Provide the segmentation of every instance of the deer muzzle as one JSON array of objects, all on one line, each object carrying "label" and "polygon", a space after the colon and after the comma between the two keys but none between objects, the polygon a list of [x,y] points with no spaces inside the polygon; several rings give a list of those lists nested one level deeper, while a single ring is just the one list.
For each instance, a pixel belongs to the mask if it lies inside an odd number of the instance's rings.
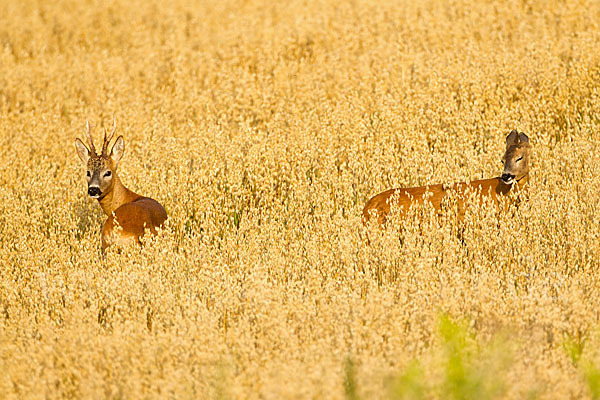
[{"label": "deer muzzle", "polygon": [[501,177],[502,181],[507,184],[511,184],[514,182],[515,176],[515,175],[507,173],[503,173]]},{"label": "deer muzzle", "polygon": [[101,191],[99,187],[98,187],[93,186],[88,188],[88,192],[89,196],[94,197],[92,198],[97,198],[101,195]]}]

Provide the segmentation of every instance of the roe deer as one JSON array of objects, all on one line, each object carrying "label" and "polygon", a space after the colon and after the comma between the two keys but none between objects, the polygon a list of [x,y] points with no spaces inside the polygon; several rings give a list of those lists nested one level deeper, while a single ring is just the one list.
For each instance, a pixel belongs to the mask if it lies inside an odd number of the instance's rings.
[{"label": "roe deer", "polygon": [[[91,135],[89,121],[86,126],[90,149],[78,138],[74,141],[79,157],[87,167],[88,195],[98,200],[103,210],[108,217],[102,228],[102,251],[112,244],[121,244],[132,241],[140,242],[140,238],[144,233],[144,229],[149,229],[152,234],[156,234],[156,229],[161,226],[167,218],[166,212],[162,205],[153,199],[141,196],[126,188],[122,183],[117,174],[117,168],[124,152],[124,143],[122,135],[117,138],[109,153],[108,148],[116,130],[116,120],[113,119],[113,128],[108,138],[106,129],[104,129],[104,140],[101,155],[97,154]],[[117,225],[123,229],[115,229]]]},{"label": "roe deer", "polygon": [[[531,147],[528,136],[513,129],[506,139],[506,150],[502,160],[504,164],[504,169],[501,177],[473,181],[466,183],[459,183],[452,185],[444,185],[440,184],[418,187],[391,189],[378,194],[370,199],[366,204],[363,211],[363,223],[365,224],[372,218],[376,218],[379,225],[384,224],[392,206],[400,208],[401,215],[405,215],[411,205],[416,204],[431,203],[437,213],[441,210],[443,200],[450,188],[463,195],[469,188],[479,190],[480,196],[491,196],[495,201],[500,196],[513,191],[518,187],[525,188],[529,179],[529,158]],[[464,217],[464,196],[458,196],[459,219]]]}]

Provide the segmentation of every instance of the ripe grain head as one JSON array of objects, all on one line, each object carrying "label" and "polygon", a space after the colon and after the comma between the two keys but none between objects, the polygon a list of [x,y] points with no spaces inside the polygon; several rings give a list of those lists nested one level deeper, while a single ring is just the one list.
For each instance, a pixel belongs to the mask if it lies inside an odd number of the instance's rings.
[{"label": "ripe grain head", "polygon": [[[0,8],[0,141],[0,361],[2,397],[155,397],[160,395],[239,398],[343,397],[346,359],[353,359],[359,396],[384,398],[386,379],[420,357],[427,375],[436,377],[436,326],[441,312],[468,321],[468,329],[485,340],[502,330],[511,330],[515,356],[507,371],[511,386],[505,396],[519,399],[535,390],[542,398],[587,396],[586,381],[564,351],[564,340],[586,332],[583,358],[596,361],[590,349],[599,344],[593,333],[598,321],[599,177],[599,8],[597,2],[409,2],[270,2],[116,1],[98,3],[5,1]],[[365,200],[386,188],[486,178],[500,175],[505,136],[512,128],[528,133],[533,146],[530,198],[511,213],[498,216],[473,203],[460,240],[452,218],[369,233],[370,246],[359,218]],[[128,145],[118,171],[124,184],[163,203],[170,217],[166,229],[143,246],[100,254],[100,231],[104,218],[100,208],[86,197],[84,174],[71,141],[83,132],[85,119],[109,125],[114,113]]]}]

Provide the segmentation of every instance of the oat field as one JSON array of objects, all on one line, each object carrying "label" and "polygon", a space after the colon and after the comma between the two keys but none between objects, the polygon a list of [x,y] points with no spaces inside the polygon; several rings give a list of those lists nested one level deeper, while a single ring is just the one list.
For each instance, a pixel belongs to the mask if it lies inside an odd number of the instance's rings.
[{"label": "oat field", "polygon": [[[205,399],[541,399],[600,398],[600,4],[596,1],[337,1],[86,0],[80,1],[2,0],[0,8],[0,399],[200,398]],[[460,236],[453,218],[432,218],[426,209],[383,230],[363,228],[360,215],[367,198],[388,188],[489,178],[501,174],[505,135],[515,128],[528,134],[533,147],[529,196],[504,213],[473,203]],[[126,149],[118,171],[126,186],[163,203],[169,216],[166,228],[142,246],[100,252],[100,231],[106,215],[86,193],[85,172],[72,142],[85,134],[85,119],[96,125],[96,141],[115,115]]]}]

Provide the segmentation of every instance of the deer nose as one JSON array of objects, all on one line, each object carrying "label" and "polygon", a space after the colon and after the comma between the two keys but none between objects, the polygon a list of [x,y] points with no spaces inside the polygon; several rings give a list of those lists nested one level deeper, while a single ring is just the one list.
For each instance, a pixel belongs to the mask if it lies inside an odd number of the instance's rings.
[{"label": "deer nose", "polygon": [[88,194],[93,197],[95,197],[100,196],[101,192],[101,190],[97,187],[89,187],[88,190]]},{"label": "deer nose", "polygon": [[514,181],[515,175],[510,174],[506,173],[503,173],[501,177],[503,181],[507,183],[512,182],[513,179]]}]

